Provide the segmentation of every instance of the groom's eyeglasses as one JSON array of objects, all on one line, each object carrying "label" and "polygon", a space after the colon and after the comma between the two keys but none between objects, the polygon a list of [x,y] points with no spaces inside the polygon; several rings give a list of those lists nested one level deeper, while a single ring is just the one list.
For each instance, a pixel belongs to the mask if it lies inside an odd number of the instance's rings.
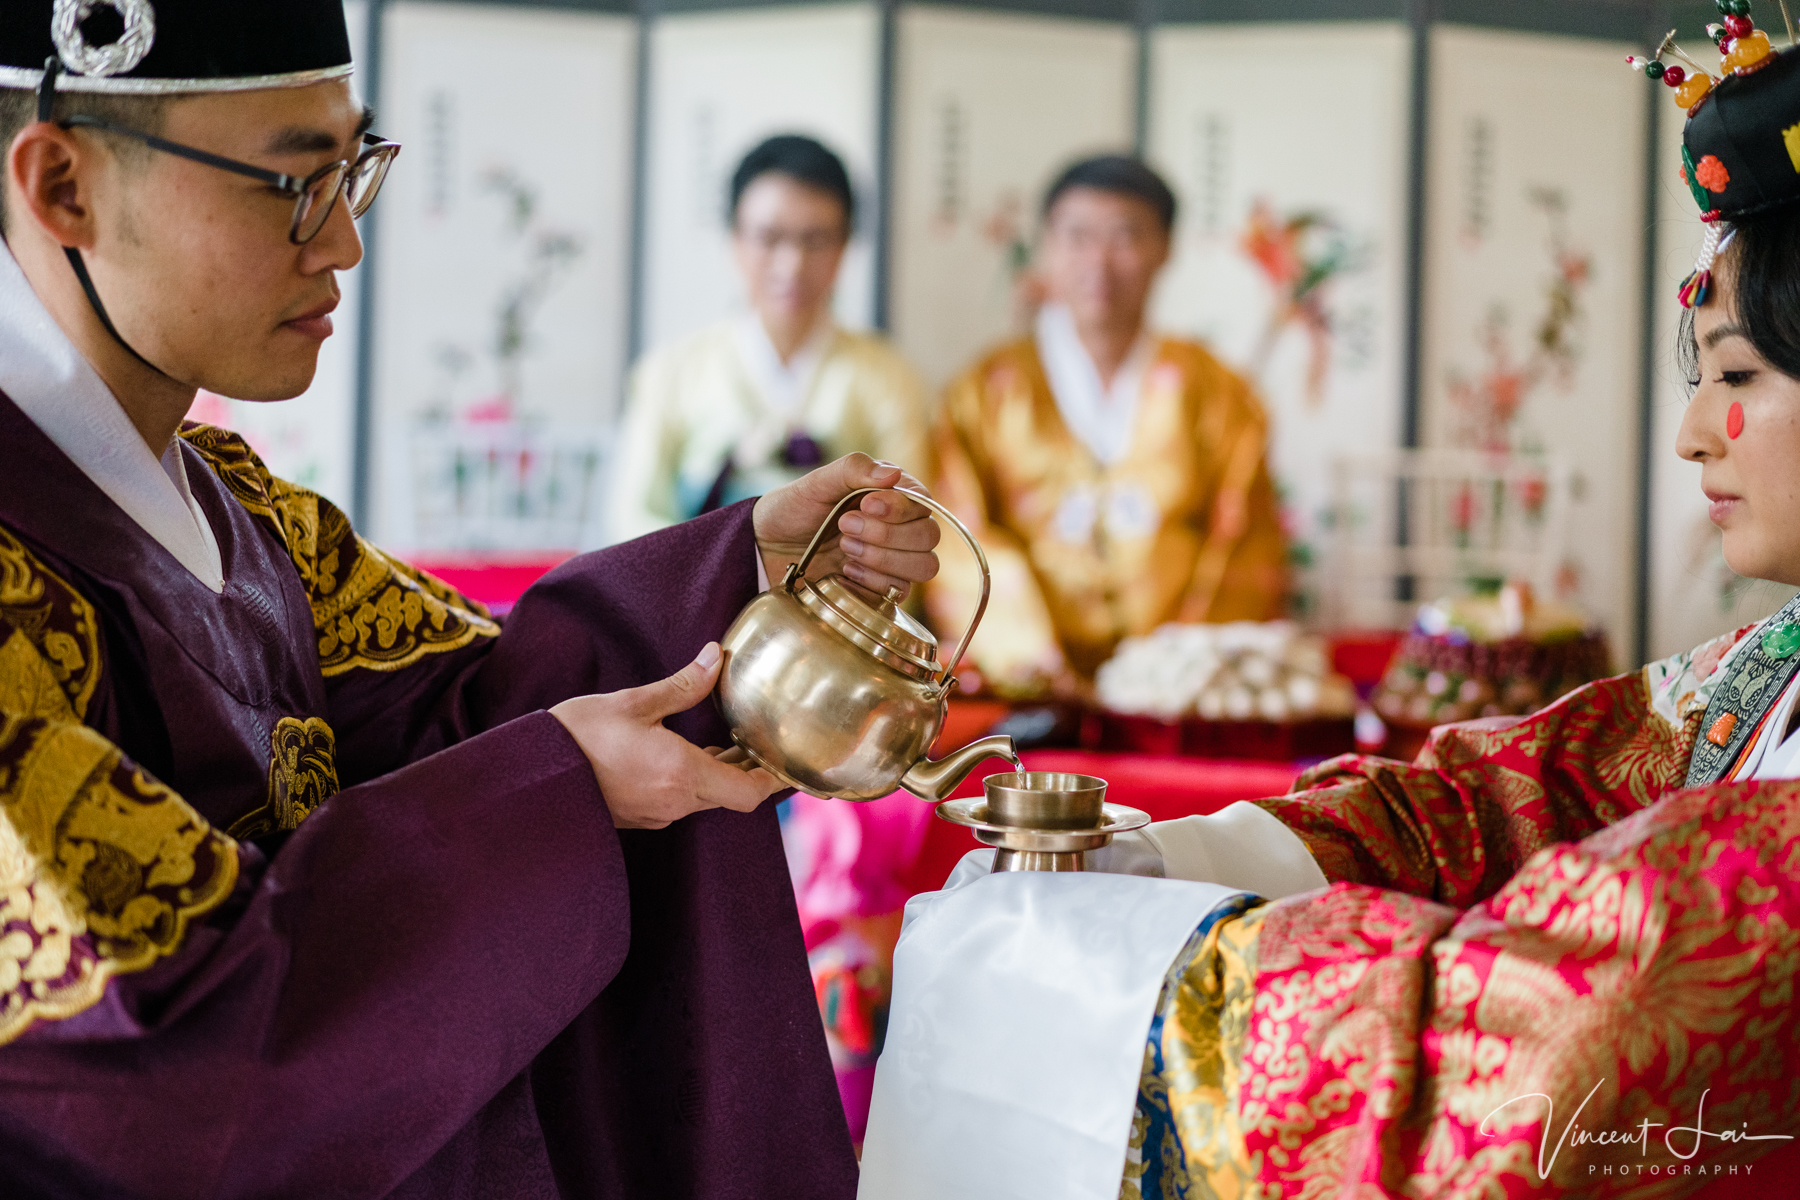
[{"label": "groom's eyeglasses", "polygon": [[82,127],[133,138],[157,150],[263,182],[296,201],[288,238],[296,245],[305,245],[318,235],[342,195],[353,219],[362,216],[373,202],[401,145],[370,134],[363,134],[364,151],[359,157],[330,163],[304,178],[273,172],[86,115],[76,115],[58,123],[61,128]]}]

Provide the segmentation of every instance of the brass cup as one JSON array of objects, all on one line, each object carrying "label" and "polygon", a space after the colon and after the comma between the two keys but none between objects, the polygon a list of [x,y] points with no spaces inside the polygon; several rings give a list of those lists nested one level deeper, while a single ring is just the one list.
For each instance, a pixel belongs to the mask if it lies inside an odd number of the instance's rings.
[{"label": "brass cup", "polygon": [[1096,828],[1102,824],[1107,783],[1102,779],[1083,775],[1048,772],[1017,772],[991,775],[984,780],[988,821],[993,824],[1038,830],[1075,830]]},{"label": "brass cup", "polygon": [[[991,775],[984,780],[989,824],[1042,833],[1097,829],[1104,821],[1105,780],[1078,774],[1042,772],[1020,772]],[[1011,847],[1002,838],[997,845],[993,871],[1080,871],[1085,868],[1083,851],[1054,851]]]},{"label": "brass cup", "polygon": [[937,807],[938,818],[970,829],[979,843],[996,849],[992,871],[1083,871],[1087,853],[1107,846],[1118,833],[1139,829],[1150,823],[1150,814],[1126,806],[1105,804],[1106,782],[1090,776],[1054,773],[1015,773],[990,776],[985,782],[986,796],[942,801]]}]

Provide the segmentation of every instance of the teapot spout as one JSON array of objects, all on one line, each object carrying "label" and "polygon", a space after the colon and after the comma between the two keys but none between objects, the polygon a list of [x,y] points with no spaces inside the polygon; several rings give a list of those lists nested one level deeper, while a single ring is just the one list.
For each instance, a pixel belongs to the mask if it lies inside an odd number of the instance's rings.
[{"label": "teapot spout", "polygon": [[995,735],[978,740],[936,761],[927,758],[915,764],[900,780],[901,786],[916,796],[934,803],[943,801],[979,763],[993,757],[1004,758],[1011,762],[1016,770],[1021,768],[1011,736]]}]

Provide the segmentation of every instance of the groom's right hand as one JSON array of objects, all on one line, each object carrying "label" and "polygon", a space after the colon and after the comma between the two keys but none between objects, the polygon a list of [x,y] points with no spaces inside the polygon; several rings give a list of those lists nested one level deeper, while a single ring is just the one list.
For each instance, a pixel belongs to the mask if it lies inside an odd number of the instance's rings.
[{"label": "groom's right hand", "polygon": [[692,813],[719,807],[749,812],[783,786],[776,778],[745,760],[740,751],[703,750],[661,725],[664,718],[690,709],[706,698],[716,683],[723,657],[717,643],[708,643],[695,661],[667,679],[637,688],[570,699],[550,709],[588,757],[616,827],[624,829],[659,829]]}]

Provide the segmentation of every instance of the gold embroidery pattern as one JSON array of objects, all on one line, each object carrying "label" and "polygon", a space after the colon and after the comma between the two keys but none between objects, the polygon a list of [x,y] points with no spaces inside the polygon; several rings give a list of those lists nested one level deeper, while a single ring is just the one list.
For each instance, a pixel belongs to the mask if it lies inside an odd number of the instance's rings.
[{"label": "gold embroidery pattern", "polygon": [[342,512],[315,494],[275,478],[237,434],[190,423],[181,434],[199,451],[245,509],[273,529],[285,544],[311,599],[322,673],[328,678],[358,669],[397,672],[430,655],[462,649],[481,638],[498,636],[499,628],[486,609],[426,573],[399,563],[357,535]]},{"label": "gold embroidery pattern", "polygon": [[335,735],[327,723],[319,718],[281,718],[273,732],[266,804],[238,819],[227,832],[236,839],[249,840],[273,833],[292,831],[323,802],[338,792],[339,782],[335,766]]},{"label": "gold embroidery pattern", "polygon": [[[1693,1175],[1756,1159],[1781,1143],[1664,1142],[1655,1131],[1695,1123],[1764,1137],[1800,1133],[1800,1092],[1794,1088],[1793,987],[1800,961],[1800,785],[1785,781],[1678,793],[1582,842],[1540,852],[1486,904],[1464,913],[1358,885],[1271,905],[1218,928],[1224,972],[1183,977],[1196,1003],[1164,1013],[1165,1082],[1171,1105],[1184,1093],[1197,1120],[1179,1125],[1192,1195],[1218,1197],[1617,1194],[1687,1169],[1674,1155],[1694,1149]],[[1257,938],[1242,949],[1254,985],[1247,1027],[1234,1013],[1229,960],[1233,936]],[[1175,1075],[1180,1043],[1196,1048],[1202,1087],[1183,1088]],[[1594,1130],[1634,1130],[1647,1119],[1652,1133],[1643,1147],[1592,1141]],[[1596,1169],[1642,1162],[1646,1173],[1595,1186]],[[1587,1137],[1557,1142],[1575,1113]]]},{"label": "gold embroidery pattern", "polygon": [[1415,764],[1346,755],[1303,774],[1290,795],[1256,802],[1300,835],[1329,879],[1380,885],[1466,907],[1492,895],[1532,854],[1549,845],[1590,835],[1680,787],[1695,735],[1693,720],[1677,728],[1654,715],[1650,682],[1642,672],[1589,684],[1533,716],[1497,729],[1480,722],[1439,727]]},{"label": "gold embroidery pattern", "polygon": [[14,1039],[37,1020],[68,1018],[97,1002],[111,976],[144,969],[180,946],[189,923],[222,903],[237,882],[236,844],[217,832],[176,794],[129,765],[104,738],[84,726],[9,715],[0,719],[0,1046]]},{"label": "gold embroidery pattern", "polygon": [[[18,654],[33,653],[52,674],[75,720],[84,719],[100,678],[102,665],[98,622],[92,605],[75,589],[49,569],[4,527],[0,527],[0,620],[28,644],[11,652]],[[38,707],[8,706],[6,710],[17,713],[38,712]],[[0,657],[9,653],[0,647]]]},{"label": "gold embroidery pattern", "polygon": [[[1238,1117],[1244,1043],[1254,1006],[1258,939],[1267,908],[1258,908],[1243,917],[1221,920],[1210,932],[1201,957],[1186,971],[1171,998],[1173,1011],[1164,1024],[1162,1043],[1171,1113],[1191,1177],[1205,1180],[1214,1195],[1224,1200],[1249,1195],[1253,1185]],[[1203,1014],[1217,1014],[1213,1021],[1202,1020]]]},{"label": "gold embroidery pattern", "polygon": [[464,602],[452,603],[442,597],[457,595],[443,583],[401,565],[364,540],[356,538],[343,584],[335,594],[314,596],[314,613],[322,671],[327,678],[358,668],[389,672],[409,667],[428,655],[461,649],[480,638],[498,636],[499,626]]}]

